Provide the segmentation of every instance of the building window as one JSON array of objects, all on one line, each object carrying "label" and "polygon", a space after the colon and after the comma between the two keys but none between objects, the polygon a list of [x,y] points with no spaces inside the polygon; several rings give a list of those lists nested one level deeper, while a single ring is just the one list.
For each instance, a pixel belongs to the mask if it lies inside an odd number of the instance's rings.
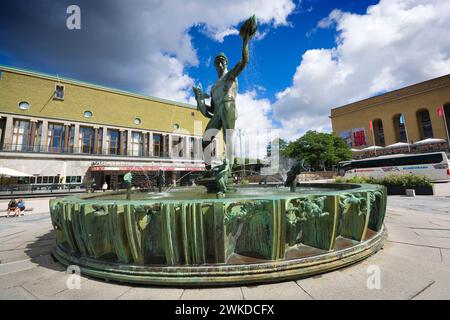
[{"label": "building window", "polygon": [[424,109],[423,110],[419,110],[416,115],[417,115],[417,118],[419,126],[419,130],[421,139],[433,138],[433,133],[431,121],[429,113],[429,111]]},{"label": "building window", "polygon": [[19,109],[24,110],[28,110],[30,108],[30,104],[26,101],[21,101],[19,104]]},{"label": "building window", "polygon": [[134,120],[134,124],[139,125],[141,125],[142,122],[140,118],[135,118]]},{"label": "building window", "polygon": [[83,153],[88,154],[92,154],[94,153],[94,149],[95,133],[94,128],[90,127],[86,127],[80,126],[80,131],[79,135],[80,143],[80,152]]},{"label": "building window", "polygon": [[161,157],[162,151],[162,135],[160,134],[153,134],[153,153],[154,157]]},{"label": "building window", "polygon": [[56,85],[55,90],[55,94],[54,98],[59,100],[63,100],[64,98],[64,86],[62,85]]},{"label": "building window", "polygon": [[167,157],[168,145],[168,135],[165,136],[161,134],[155,134],[157,133],[153,134],[153,153],[154,157]]},{"label": "building window", "polygon": [[90,111],[85,111],[84,113],[84,117],[87,118],[91,118],[93,115],[94,114]]},{"label": "building window", "polygon": [[194,137],[190,137],[189,140],[189,146],[190,154],[190,158],[193,159],[195,158],[195,139]]},{"label": "building window", "polygon": [[131,155],[134,156],[142,156],[143,146],[143,136],[141,132],[132,132],[131,145]]},{"label": "building window", "polygon": [[49,123],[48,127],[47,142],[48,152],[57,153],[62,152],[64,145],[64,125],[60,124]]},{"label": "building window", "polygon": [[123,150],[122,154],[125,155],[127,155],[128,151],[127,149],[128,141],[128,131],[123,131],[122,134],[123,138],[121,142]]},{"label": "building window", "polygon": [[13,127],[13,131],[12,150],[15,151],[28,151],[28,149],[31,144],[31,128],[30,121],[26,120],[14,120]]},{"label": "building window", "polygon": [[119,130],[109,129],[107,129],[107,135],[106,139],[108,154],[113,155],[120,155],[120,146],[119,142],[120,138],[120,134]]},{"label": "building window", "polygon": [[65,152],[69,152],[69,153],[73,152],[74,138],[74,126],[66,125],[59,124],[49,123],[48,127],[47,140],[47,148],[48,152],[57,153]]},{"label": "building window", "polygon": [[393,117],[394,125],[394,126],[396,137],[397,142],[408,142],[407,139],[407,137],[405,125],[405,119],[403,115],[402,114],[398,114]]},{"label": "building window", "polygon": [[103,128],[94,128],[94,136],[95,134],[94,140],[95,138],[94,153],[97,154],[102,154],[103,142]]},{"label": "building window", "polygon": [[375,144],[378,146],[385,146],[385,140],[384,133],[383,124],[381,119],[375,119],[372,124],[373,126],[373,131],[375,140]]},{"label": "building window", "polygon": [[184,154],[183,137],[179,136],[172,136],[172,157],[177,158],[181,158],[185,155]]}]

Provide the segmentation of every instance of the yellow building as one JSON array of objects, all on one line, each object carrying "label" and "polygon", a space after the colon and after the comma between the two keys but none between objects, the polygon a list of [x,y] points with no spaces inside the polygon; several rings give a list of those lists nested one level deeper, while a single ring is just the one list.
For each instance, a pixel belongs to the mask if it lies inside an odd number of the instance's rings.
[{"label": "yellow building", "polygon": [[[131,170],[135,172],[136,183],[144,185],[150,175],[160,170],[166,172],[166,180],[172,182],[188,172],[204,170],[201,146],[201,138],[208,119],[204,118],[194,106],[113,89],[77,81],[25,70],[7,67],[0,67],[0,167],[6,167],[34,175],[26,182],[32,184],[61,183],[81,183],[91,176],[95,178],[98,187],[106,181],[111,188],[120,187],[121,179],[125,173]],[[219,157],[223,146],[220,136],[215,143],[215,157]]]},{"label": "yellow building", "polygon": [[431,138],[443,139],[444,148],[448,148],[448,131],[450,131],[450,74],[442,77],[437,78],[367,99],[332,109],[331,114],[332,128],[335,133],[345,139],[352,148],[359,149],[375,145],[385,147],[400,142],[408,143],[412,146],[419,141]]}]

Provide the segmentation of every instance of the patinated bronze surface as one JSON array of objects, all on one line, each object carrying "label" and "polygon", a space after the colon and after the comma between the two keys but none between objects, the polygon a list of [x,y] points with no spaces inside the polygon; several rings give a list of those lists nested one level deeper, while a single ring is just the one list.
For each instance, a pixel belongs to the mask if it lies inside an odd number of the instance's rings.
[{"label": "patinated bronze surface", "polygon": [[133,282],[166,285],[195,285],[234,284],[282,280],[302,277],[330,270],[356,262],[375,252],[382,246],[385,235],[383,224],[386,207],[386,190],[383,186],[365,185],[310,184],[298,186],[304,190],[320,187],[322,191],[290,192],[288,188],[273,194],[246,195],[245,188],[240,190],[232,197],[229,192],[225,198],[207,198],[185,199],[174,193],[171,197],[142,200],[103,200],[104,194],[79,198],[73,197],[52,200],[50,205],[52,222],[56,233],[57,243],[54,254],[62,263],[79,265],[83,273],[104,278]]}]

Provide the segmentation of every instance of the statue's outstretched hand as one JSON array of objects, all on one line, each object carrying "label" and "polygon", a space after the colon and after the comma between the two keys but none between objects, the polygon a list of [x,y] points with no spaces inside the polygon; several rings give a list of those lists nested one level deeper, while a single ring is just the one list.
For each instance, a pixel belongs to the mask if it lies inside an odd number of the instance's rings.
[{"label": "statue's outstretched hand", "polygon": [[257,31],[257,20],[255,15],[253,15],[253,16],[246,20],[241,27],[239,33],[243,40],[246,41],[251,40],[249,39],[253,38]]}]

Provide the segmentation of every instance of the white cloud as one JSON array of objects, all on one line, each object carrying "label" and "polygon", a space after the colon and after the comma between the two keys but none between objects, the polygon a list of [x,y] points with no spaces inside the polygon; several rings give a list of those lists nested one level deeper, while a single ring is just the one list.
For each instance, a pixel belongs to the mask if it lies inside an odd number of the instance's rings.
[{"label": "white cloud", "polygon": [[270,29],[287,23],[287,16],[296,8],[292,0],[242,0],[238,1],[222,0],[211,1],[207,0],[134,0],[131,5],[128,1],[118,0],[78,0],[82,17],[80,32],[67,32],[65,18],[66,6],[65,1],[52,1],[48,0],[36,1],[28,0],[27,4],[11,1],[0,13],[0,34],[2,50],[24,65],[39,65],[44,70],[59,70],[83,80],[169,99],[185,102],[191,100],[193,79],[187,74],[187,68],[199,65],[199,59],[189,32],[194,27],[200,27],[212,40],[221,41],[227,36],[236,35],[239,24],[253,14],[257,16],[260,27]]},{"label": "white cloud", "polygon": [[369,7],[364,15],[353,14],[336,10],[319,22],[318,28],[329,28],[334,26],[338,32],[335,47],[330,49],[319,49],[309,50],[304,53],[300,64],[297,68],[291,86],[277,94],[277,100],[273,107],[274,118],[282,124],[282,136],[293,138],[311,129],[331,131],[331,123],[328,117],[331,108],[415,83],[450,73],[450,38],[448,34],[450,27],[450,1],[430,0],[381,0],[379,4]]},{"label": "white cloud", "polygon": [[[278,133],[270,131],[274,129],[268,115],[271,109],[270,101],[266,99],[259,99],[255,90],[239,94],[238,95],[236,101],[237,114],[236,129],[242,130],[242,137],[240,142],[236,134],[235,139],[236,151],[240,157],[260,158],[261,159],[265,156],[267,144],[274,138],[273,135]],[[240,148],[241,141],[242,142],[242,152]]]},{"label": "white cloud", "polygon": [[[151,79],[145,83],[144,89],[146,93],[164,98],[186,102],[192,101],[191,96],[191,87],[194,81],[184,72],[184,67],[198,64],[198,57],[187,32],[192,26],[201,25],[208,36],[221,43],[226,36],[238,35],[237,25],[255,13],[260,25],[268,25],[275,27],[288,24],[287,19],[288,15],[294,10],[295,6],[292,0],[282,0],[278,1],[266,0],[246,0],[231,2],[227,0],[210,1],[204,0],[188,1],[171,0],[152,2],[142,0],[132,6],[125,4],[119,6],[126,7],[126,11],[133,11],[130,15],[134,17],[133,25],[143,25],[146,31],[140,36],[148,42],[147,49],[150,56],[141,72],[151,75]],[[265,34],[259,34],[261,38]]]}]

